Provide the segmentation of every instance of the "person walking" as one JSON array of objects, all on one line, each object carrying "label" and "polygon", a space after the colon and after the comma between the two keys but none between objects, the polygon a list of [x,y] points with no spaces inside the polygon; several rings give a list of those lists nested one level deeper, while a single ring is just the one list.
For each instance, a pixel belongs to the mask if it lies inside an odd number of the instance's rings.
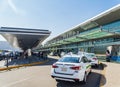
[{"label": "person walking", "polygon": [[106,61],[109,62],[110,62],[111,54],[109,50],[106,50]]}]

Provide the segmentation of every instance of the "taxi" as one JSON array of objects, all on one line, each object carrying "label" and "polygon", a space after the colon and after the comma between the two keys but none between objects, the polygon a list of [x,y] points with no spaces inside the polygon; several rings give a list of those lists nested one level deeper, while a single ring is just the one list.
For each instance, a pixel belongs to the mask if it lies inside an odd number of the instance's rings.
[{"label": "taxi", "polygon": [[85,53],[85,55],[88,59],[89,60],[91,61],[91,65],[97,67],[99,66],[99,61],[96,55],[94,54],[96,53]]},{"label": "taxi", "polygon": [[91,72],[91,64],[89,60],[83,55],[78,55],[74,54],[70,53],[72,54],[67,54],[65,55],[52,65],[51,74],[51,75],[56,81],[61,80],[68,81],[77,82],[81,82],[86,83],[88,74]]}]

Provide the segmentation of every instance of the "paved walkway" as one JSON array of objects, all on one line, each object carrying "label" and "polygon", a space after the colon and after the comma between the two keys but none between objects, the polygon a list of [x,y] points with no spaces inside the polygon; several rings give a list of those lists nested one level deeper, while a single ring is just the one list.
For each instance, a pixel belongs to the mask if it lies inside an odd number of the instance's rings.
[{"label": "paved walkway", "polygon": [[108,62],[103,62],[104,65],[105,63],[105,68],[103,72],[103,76],[104,75],[102,78],[102,80],[103,82],[101,87],[120,87],[120,64]]},{"label": "paved walkway", "polygon": [[0,63],[0,68],[5,66],[5,60],[1,60]]}]

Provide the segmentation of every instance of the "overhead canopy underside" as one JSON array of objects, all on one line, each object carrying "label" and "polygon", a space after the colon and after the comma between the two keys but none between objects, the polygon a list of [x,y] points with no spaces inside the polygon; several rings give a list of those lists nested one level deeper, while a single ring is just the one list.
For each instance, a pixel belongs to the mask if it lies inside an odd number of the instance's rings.
[{"label": "overhead canopy underside", "polygon": [[21,48],[23,50],[31,49],[36,47],[40,45],[50,34],[51,32],[47,30],[37,29],[33,29],[19,28],[4,27],[1,27],[0,29],[0,33],[13,47],[17,48]]}]

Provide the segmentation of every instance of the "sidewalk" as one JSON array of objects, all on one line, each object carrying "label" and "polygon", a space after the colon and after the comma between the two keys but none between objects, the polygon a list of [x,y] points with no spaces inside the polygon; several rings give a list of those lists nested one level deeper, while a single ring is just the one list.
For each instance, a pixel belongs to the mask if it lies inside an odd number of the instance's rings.
[{"label": "sidewalk", "polygon": [[102,79],[102,83],[100,87],[120,87],[120,64],[116,63],[107,62],[103,62],[103,63],[105,66],[105,67],[102,74],[103,74]]},{"label": "sidewalk", "polygon": [[1,60],[0,63],[0,68],[5,67],[5,60]]}]

